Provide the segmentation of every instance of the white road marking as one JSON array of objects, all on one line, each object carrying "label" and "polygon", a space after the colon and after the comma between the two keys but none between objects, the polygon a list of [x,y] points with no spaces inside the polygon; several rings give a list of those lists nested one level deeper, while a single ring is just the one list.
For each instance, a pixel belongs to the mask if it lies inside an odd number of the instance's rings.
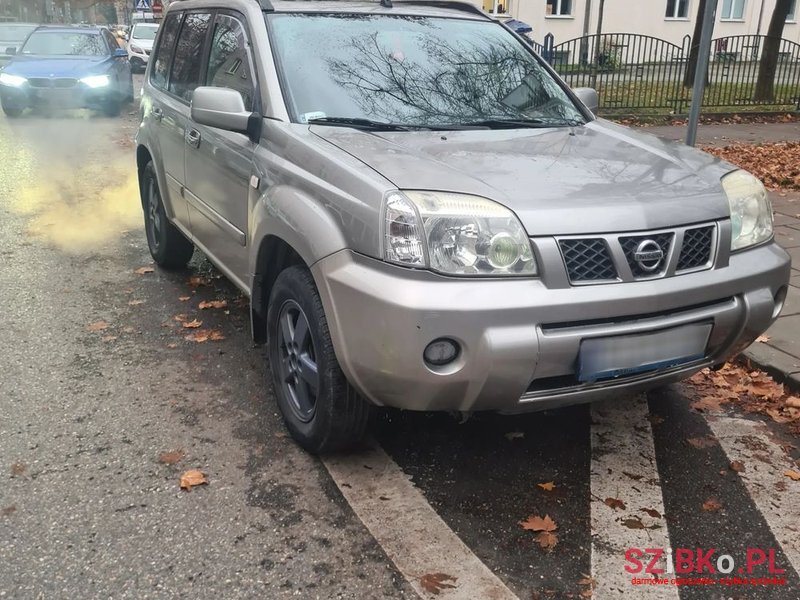
[{"label": "white road marking", "polygon": [[429,574],[442,573],[454,578],[453,588],[443,588],[436,597],[449,600],[472,600],[477,598],[491,600],[518,600],[517,596],[483,563],[472,552],[438,515],[401,469],[382,449],[374,445],[370,451],[360,454],[324,458],[323,462],[337,485],[353,510],[417,593],[424,598],[430,598],[431,594],[423,589],[420,578]]},{"label": "white road marking", "polygon": [[[675,599],[679,598],[677,587],[670,585],[632,585],[631,578],[670,578],[670,574],[649,575],[643,571],[637,575],[625,572],[625,551],[630,548],[672,548],[664,515],[664,508],[646,396],[606,401],[592,405],[591,444],[592,448],[591,481],[592,575],[598,581],[592,600],[631,597],[646,599]],[[625,509],[610,507],[605,502],[608,498],[624,502]],[[662,518],[653,517],[641,509],[656,510]],[[643,528],[633,529],[623,524],[627,519],[635,528],[640,521]],[[642,559],[644,568],[650,562],[649,556]],[[663,569],[666,563],[662,560],[658,566]]]},{"label": "white road marking", "polygon": [[794,482],[783,474],[785,470],[798,468],[773,439],[766,425],[757,421],[725,416],[711,416],[706,419],[714,435],[719,441],[729,460],[743,462],[745,469],[740,475],[749,495],[764,518],[787,558],[796,572],[800,572],[800,521],[797,516],[800,505],[800,483]]}]

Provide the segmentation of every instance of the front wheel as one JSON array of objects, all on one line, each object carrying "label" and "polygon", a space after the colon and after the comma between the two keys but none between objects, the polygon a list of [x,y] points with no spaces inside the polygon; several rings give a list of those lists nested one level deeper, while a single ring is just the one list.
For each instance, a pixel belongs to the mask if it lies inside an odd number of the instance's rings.
[{"label": "front wheel", "polygon": [[320,297],[311,273],[304,266],[292,266],[283,271],[276,280],[269,301],[267,317],[268,351],[272,382],[278,405],[288,429],[297,443],[311,453],[322,453],[343,449],[361,440],[366,433],[371,407],[347,381],[337,361]]},{"label": "front wheel", "polygon": [[21,116],[24,110],[22,107],[13,106],[2,102],[2,107],[4,114],[10,118],[15,118]]},{"label": "front wheel", "polygon": [[141,184],[142,201],[145,215],[145,227],[149,250],[154,260],[159,266],[170,269],[184,268],[193,255],[194,246],[177,228],[168,221],[161,196],[153,162],[151,161],[146,166],[142,175]]}]

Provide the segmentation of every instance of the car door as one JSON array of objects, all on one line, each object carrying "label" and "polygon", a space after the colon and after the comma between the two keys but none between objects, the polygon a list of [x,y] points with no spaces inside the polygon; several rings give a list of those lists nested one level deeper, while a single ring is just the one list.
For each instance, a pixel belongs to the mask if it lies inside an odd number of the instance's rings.
[{"label": "car door", "polygon": [[186,100],[173,94],[170,90],[170,79],[176,52],[178,38],[184,24],[184,12],[170,12],[166,17],[154,56],[154,60],[149,77],[149,83],[152,88],[151,92],[142,104],[146,121],[156,132],[151,138],[158,141],[158,151],[164,171],[164,182],[166,189],[162,191],[167,212],[176,223],[187,235],[191,235],[191,226],[187,204],[183,188],[185,178],[184,165],[185,144],[184,137],[189,116],[189,106]]},{"label": "car door", "polygon": [[[186,187],[190,195],[189,206],[194,238],[241,283],[245,280],[248,267],[246,246],[248,215],[248,199],[253,156],[256,146],[246,135],[201,125],[190,121],[186,139],[187,146],[185,156]],[[247,111],[259,110],[254,64],[245,17],[240,13],[225,10],[217,12],[213,24],[208,62],[203,85],[229,88],[240,92]]]}]

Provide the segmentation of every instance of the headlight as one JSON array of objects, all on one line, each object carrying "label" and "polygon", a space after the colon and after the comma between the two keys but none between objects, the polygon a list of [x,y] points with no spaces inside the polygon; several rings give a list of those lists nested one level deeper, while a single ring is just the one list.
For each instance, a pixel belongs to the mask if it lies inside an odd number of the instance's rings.
[{"label": "headlight", "polygon": [[136,53],[140,54],[144,54],[144,50],[134,45],[130,45],[129,49],[133,52]]},{"label": "headlight", "polygon": [[26,83],[27,79],[24,77],[14,75],[6,73],[0,73],[0,83],[3,84],[15,87],[18,87]]},{"label": "headlight", "polygon": [[529,239],[518,219],[510,210],[495,202],[481,197],[442,192],[406,191],[388,193],[384,205],[384,256],[387,261],[407,266],[429,268],[437,272],[454,275],[485,276],[534,276],[537,270]]},{"label": "headlight", "polygon": [[773,234],[773,218],[771,205],[766,190],[761,182],[747,171],[737,170],[723,177],[721,183],[729,201],[732,229],[731,250],[737,250],[749,247],[769,240]]},{"label": "headlight", "polygon": [[110,79],[108,75],[95,75],[82,78],[80,81],[86,85],[91,88],[95,88],[104,87],[110,84]]}]

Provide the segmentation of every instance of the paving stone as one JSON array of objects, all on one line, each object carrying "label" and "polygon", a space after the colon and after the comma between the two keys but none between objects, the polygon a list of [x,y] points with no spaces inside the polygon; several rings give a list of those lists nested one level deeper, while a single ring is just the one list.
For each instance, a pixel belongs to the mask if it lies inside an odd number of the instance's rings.
[{"label": "paving stone", "polygon": [[800,229],[793,229],[792,227],[784,226],[775,227],[775,239],[783,248],[795,248],[800,246]]}]

